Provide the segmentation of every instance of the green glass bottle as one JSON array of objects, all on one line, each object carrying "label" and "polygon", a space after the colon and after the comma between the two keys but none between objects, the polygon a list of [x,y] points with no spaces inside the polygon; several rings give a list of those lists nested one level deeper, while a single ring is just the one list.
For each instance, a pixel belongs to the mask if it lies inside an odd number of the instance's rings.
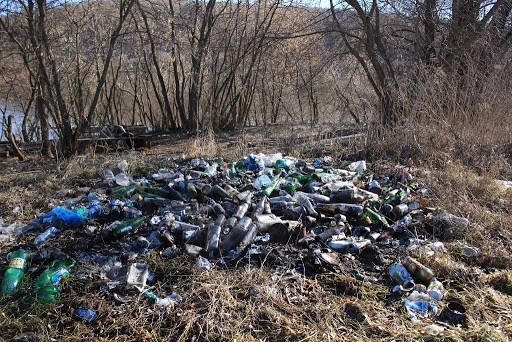
[{"label": "green glass bottle", "polygon": [[290,175],[290,176],[296,179],[301,183],[303,184],[307,182],[312,176],[312,174],[302,174],[298,172],[296,172]]},{"label": "green glass bottle", "polygon": [[376,212],[368,208],[365,208],[362,215],[361,214],[361,219],[363,219],[367,217],[371,220],[372,224],[379,224],[383,226],[385,228],[389,228],[389,224],[387,222],[385,218]]},{"label": "green glass bottle", "polygon": [[182,201],[186,201],[185,200],[181,194],[177,191],[171,187],[168,187],[167,190],[156,187],[144,187],[144,192],[158,196],[164,198]]},{"label": "green glass bottle", "polygon": [[271,197],[270,196],[275,189],[277,189],[284,180],[285,179],[281,178],[278,174],[278,176],[272,177],[271,180],[271,184],[267,187],[266,187],[263,192],[267,197]]},{"label": "green glass bottle", "polygon": [[135,185],[131,185],[129,186],[119,186],[114,188],[109,191],[112,195],[118,198],[126,198],[130,197],[137,191],[137,187]]},{"label": "green glass bottle", "polygon": [[111,230],[110,235],[113,238],[117,239],[122,237],[126,235],[142,224],[149,216],[144,216],[137,218],[123,222],[115,227]]},{"label": "green glass bottle", "polygon": [[53,261],[51,265],[37,278],[34,284],[35,287],[42,287],[55,285],[59,282],[61,278],[69,274],[70,269],[74,267],[76,262],[73,258],[68,257],[68,258]]},{"label": "green glass bottle", "polygon": [[24,274],[24,271],[27,265],[29,254],[22,249],[20,249],[11,253],[9,259],[10,260],[9,267],[5,272],[3,281],[2,282],[2,294],[9,294],[13,292],[17,287],[19,285]]},{"label": "green glass bottle", "polygon": [[190,198],[195,198],[197,195],[197,190],[193,182],[187,182],[187,196]]},{"label": "green glass bottle", "polygon": [[402,202],[405,198],[407,194],[404,189],[400,189],[397,193],[393,195],[391,194],[387,196],[383,203],[386,204],[396,205],[402,203]]}]

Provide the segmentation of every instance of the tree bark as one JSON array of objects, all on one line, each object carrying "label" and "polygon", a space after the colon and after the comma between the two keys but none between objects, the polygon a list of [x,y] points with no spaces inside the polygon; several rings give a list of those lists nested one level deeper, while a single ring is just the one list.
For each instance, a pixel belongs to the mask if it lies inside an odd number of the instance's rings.
[{"label": "tree bark", "polygon": [[5,134],[10,144],[14,154],[20,161],[24,160],[25,158],[23,154],[17,145],[12,132],[12,115],[9,115],[8,118],[7,132]]}]

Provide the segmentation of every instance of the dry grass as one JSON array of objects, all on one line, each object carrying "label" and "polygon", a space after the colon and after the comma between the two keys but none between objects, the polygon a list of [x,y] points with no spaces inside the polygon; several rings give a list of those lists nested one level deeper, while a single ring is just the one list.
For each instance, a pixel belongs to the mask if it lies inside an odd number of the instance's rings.
[{"label": "dry grass", "polygon": [[187,151],[190,157],[214,157],[218,155],[218,148],[215,135],[212,130],[209,130],[199,135],[194,138],[190,147]]},{"label": "dry grass", "polygon": [[[512,312],[511,281],[508,271],[511,267],[510,230],[511,222],[510,209],[511,193],[495,183],[493,178],[503,173],[495,168],[483,176],[456,159],[449,162],[445,159],[441,167],[429,172],[417,172],[419,180],[431,188],[430,200],[447,211],[471,219],[473,229],[462,233],[460,243],[480,247],[478,257],[470,259],[461,254],[458,242],[445,242],[449,253],[420,259],[433,270],[448,290],[448,298],[460,300],[466,307],[468,319],[464,327],[449,327],[439,336],[427,336],[423,327],[435,322],[429,318],[417,324],[409,321],[399,297],[391,294],[391,284],[384,271],[376,272],[380,279],[377,283],[356,280],[345,270],[313,276],[292,276],[290,272],[244,266],[236,269],[216,268],[210,273],[194,267],[195,259],[182,255],[166,258],[153,251],[137,260],[147,263],[156,278],[150,285],[155,293],[163,295],[175,292],[183,296],[183,300],[161,314],[151,313],[157,310],[152,300],[122,286],[110,291],[103,288],[104,281],[97,276],[98,264],[78,263],[70,278],[62,282],[62,297],[50,305],[34,303],[30,287],[37,274],[28,271],[23,284],[27,291],[0,298],[0,323],[1,339],[7,340],[24,332],[35,332],[41,340],[159,341],[164,340],[189,341],[216,341],[227,340],[248,341],[275,340],[298,341],[390,341],[394,340],[457,341],[504,341],[512,336]],[[147,175],[161,168],[173,168],[175,159],[186,153],[190,156],[224,151],[230,143],[233,161],[250,152],[278,152],[271,146],[269,138],[286,138],[285,132],[245,133],[229,141],[221,137],[205,136],[175,145],[159,146],[145,153],[133,152],[78,157],[60,165],[59,171],[54,161],[34,159],[24,162],[10,161],[2,163],[3,170],[0,195],[0,215],[7,223],[17,219],[27,220],[48,210],[50,198],[60,189],[94,185],[105,167],[115,169],[119,160],[127,159],[131,175]],[[327,146],[322,138],[316,146],[314,139],[306,141],[306,147],[290,146],[298,157],[345,156],[357,153],[358,147]],[[100,315],[94,324],[83,324],[72,317],[73,309],[79,306],[89,307]],[[76,250],[90,238],[78,232],[70,231]],[[117,303],[113,298],[114,292],[125,296],[127,303]],[[13,247],[14,243],[6,243],[1,247],[4,254]],[[22,244],[35,237],[35,231],[22,238]],[[250,144],[264,137],[259,146],[253,149]],[[22,208],[17,214],[11,212],[15,206]],[[441,310],[446,304],[446,300],[439,304]],[[193,148],[189,150],[182,148],[190,144]],[[271,285],[275,290],[267,291]]]}]

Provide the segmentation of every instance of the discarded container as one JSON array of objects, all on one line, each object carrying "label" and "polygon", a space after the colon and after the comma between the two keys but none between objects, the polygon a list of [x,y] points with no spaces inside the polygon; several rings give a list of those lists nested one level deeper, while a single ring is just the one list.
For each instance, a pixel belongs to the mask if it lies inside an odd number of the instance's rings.
[{"label": "discarded container", "polygon": [[329,240],[328,246],[332,249],[335,250],[348,250],[349,246],[355,241],[352,239],[344,239],[345,235],[343,233],[343,238],[338,240],[339,239],[333,239],[337,236],[333,236],[333,237],[330,242]]},{"label": "discarded container", "polygon": [[226,220],[226,217],[222,214],[220,214],[217,218],[215,222],[210,228],[206,245],[206,250],[209,255],[210,258],[212,258],[214,253],[217,251],[219,244],[220,232],[221,234],[222,227]]},{"label": "discarded container", "polygon": [[19,249],[9,255],[9,268],[5,272],[4,277],[2,283],[2,293],[3,295],[12,293],[19,285],[23,277],[25,268],[27,267],[27,262],[29,255],[23,249]]},{"label": "discarded container", "polygon": [[126,279],[127,285],[144,287],[146,284],[149,274],[149,270],[147,265],[146,264],[138,263],[133,263],[130,267],[128,272],[127,275],[127,281]]},{"label": "discarded container", "polygon": [[402,264],[397,263],[393,263],[389,268],[389,273],[390,277],[398,283],[398,284],[413,283],[413,280],[410,273],[409,272]]},{"label": "discarded container", "polygon": [[129,186],[131,183],[130,177],[128,177],[125,173],[121,172],[115,176],[115,180],[118,185],[123,186]]},{"label": "discarded container", "polygon": [[466,318],[466,308],[459,302],[452,301],[447,304],[447,306],[441,313],[438,318],[439,321],[455,326],[459,324],[464,322]]},{"label": "discarded container", "polygon": [[349,165],[348,167],[350,171],[362,171],[366,170],[366,161],[362,160],[360,161],[354,162]]},{"label": "discarded container", "polygon": [[402,294],[411,292],[411,291],[415,290],[415,284],[411,281],[407,281],[409,282],[406,282],[402,285],[397,285],[393,288],[393,292],[396,293]]},{"label": "discarded container", "polygon": [[432,271],[428,268],[424,266],[416,260],[411,257],[406,257],[403,262],[404,267],[410,272],[417,281],[425,284],[429,284],[433,280],[435,280],[435,277]]},{"label": "discarded container", "polygon": [[141,217],[126,221],[120,224],[115,227],[110,231],[109,236],[116,239],[120,238],[128,234],[142,224],[143,222],[149,218],[149,216],[143,216]]},{"label": "discarded container", "polygon": [[37,278],[34,284],[35,287],[39,287],[50,286],[58,284],[61,279],[65,276],[69,274],[70,269],[74,267],[76,263],[74,259],[68,257],[62,260],[57,260],[53,261],[51,265]]},{"label": "discarded container", "polygon": [[92,323],[97,318],[97,314],[93,311],[89,309],[83,308],[80,307],[75,310],[74,315],[78,318],[82,320],[89,322],[87,323]]},{"label": "discarded container", "polygon": [[438,301],[442,299],[444,295],[444,287],[442,283],[437,280],[432,280],[428,286],[427,291],[427,292],[434,300]]},{"label": "discarded container", "polygon": [[221,244],[221,249],[226,252],[236,247],[247,233],[250,226],[252,222],[252,218],[244,217],[239,220],[239,221],[234,227]]},{"label": "discarded container", "polygon": [[356,252],[360,251],[371,244],[370,240],[365,239],[360,241],[350,243],[348,246],[349,253],[350,252]]},{"label": "discarded container", "polygon": [[52,226],[53,227],[50,227],[42,233],[35,238],[34,241],[35,244],[38,245],[42,243],[49,237],[57,234],[59,231],[57,228]]},{"label": "discarded container", "polygon": [[437,307],[428,294],[420,293],[414,291],[404,300],[404,304],[407,312],[413,321],[417,321],[419,317],[425,317],[430,314],[437,314]]},{"label": "discarded container", "polygon": [[58,286],[52,285],[48,285],[50,286],[45,286],[36,288],[36,291],[35,296],[36,300],[47,303],[55,301],[56,299],[60,297],[60,290]]}]

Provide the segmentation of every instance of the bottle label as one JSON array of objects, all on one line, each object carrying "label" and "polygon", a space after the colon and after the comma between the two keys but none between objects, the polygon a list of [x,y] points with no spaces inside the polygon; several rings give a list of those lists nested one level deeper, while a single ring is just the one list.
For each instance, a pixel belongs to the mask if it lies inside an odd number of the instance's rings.
[{"label": "bottle label", "polygon": [[127,226],[123,228],[119,231],[118,235],[119,234],[121,235],[129,232],[134,228],[131,226]]},{"label": "bottle label", "polygon": [[10,261],[9,266],[9,268],[14,268],[23,269],[25,265],[25,260],[22,258],[14,258]]},{"label": "bottle label", "polygon": [[51,277],[51,281],[54,285],[58,283],[62,277],[63,277],[68,274],[69,274],[69,271],[65,269],[60,269]]}]

